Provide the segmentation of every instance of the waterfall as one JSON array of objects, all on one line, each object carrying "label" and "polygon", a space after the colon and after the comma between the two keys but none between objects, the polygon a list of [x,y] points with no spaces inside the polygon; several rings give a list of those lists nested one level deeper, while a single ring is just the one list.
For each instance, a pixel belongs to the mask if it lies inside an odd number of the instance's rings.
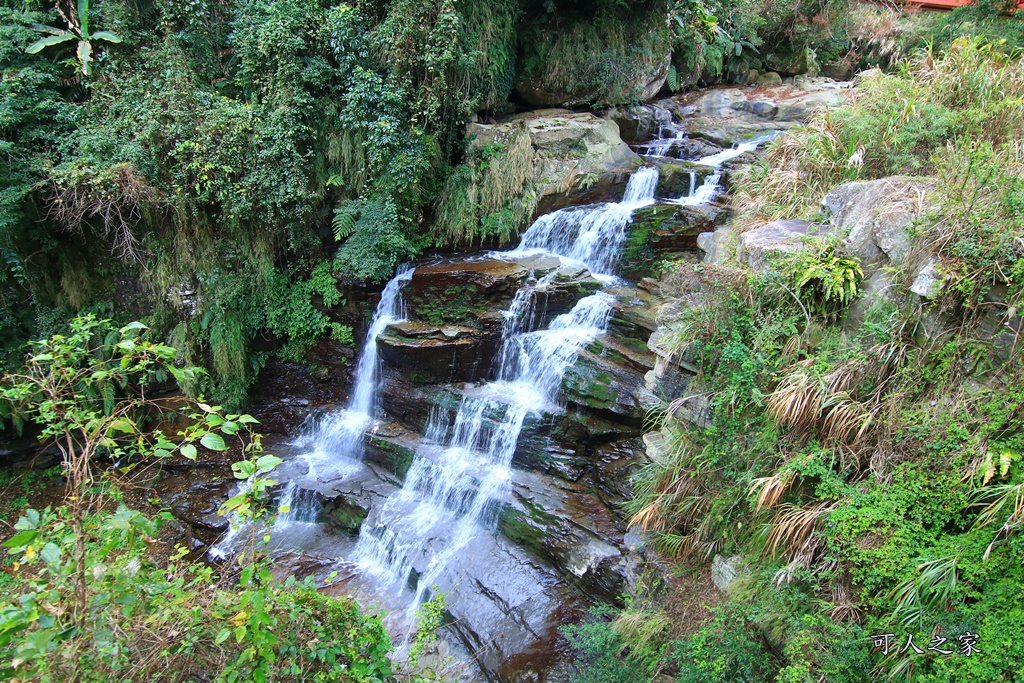
[{"label": "waterfall", "polygon": [[[315,479],[324,477],[341,478],[355,470],[360,456],[362,435],[376,415],[378,357],[376,339],[389,324],[401,320],[405,314],[400,291],[412,276],[414,270],[404,265],[399,267],[397,275],[385,286],[368,330],[361,357],[357,365],[353,392],[347,408],[327,415],[317,421],[298,438],[294,445],[313,449],[297,458],[308,466],[308,476]],[[319,510],[315,497],[297,487],[290,481],[279,498],[278,505],[288,511],[279,513],[271,530],[275,533],[287,532],[295,523],[314,524]],[[250,526],[232,514],[230,518],[231,526],[227,532],[208,552],[214,559],[225,559],[234,553]],[[247,492],[252,486],[252,479],[237,483],[232,489],[231,497]]]},{"label": "waterfall", "polygon": [[703,184],[694,191],[693,186],[693,179],[691,175],[691,190],[689,196],[666,201],[685,206],[698,206],[707,204],[714,200],[721,191],[720,185],[722,174],[721,167],[729,161],[754,150],[762,144],[775,138],[779,133],[771,132],[753,138],[732,148],[698,159],[694,163],[711,167],[714,171],[706,177]]},{"label": "waterfall", "polygon": [[405,312],[401,292],[403,286],[411,280],[414,270],[402,264],[395,277],[385,286],[368,330],[356,372],[354,389],[347,411],[371,418],[375,417],[377,407],[375,403],[377,395],[376,374],[378,364],[377,337],[391,324],[405,318]]},{"label": "waterfall", "polygon": [[[401,489],[374,510],[361,528],[353,558],[363,570],[396,594],[410,593],[407,614],[409,621],[428,591],[449,572],[458,572],[457,557],[478,535],[495,531],[496,512],[509,491],[513,455],[526,418],[560,410],[558,400],[563,376],[581,349],[606,330],[611,311],[612,296],[601,292],[580,299],[570,311],[555,318],[546,329],[535,329],[534,293],[551,283],[554,272],[532,284],[526,284],[515,296],[505,314],[496,380],[466,392],[455,413],[434,409]],[[631,177],[622,202],[559,211],[540,218],[524,233],[520,247],[506,255],[539,251],[586,264],[593,273],[611,275],[634,209],[652,204],[659,174],[656,168],[642,168]]]},{"label": "waterfall", "polygon": [[385,287],[368,329],[356,370],[353,390],[348,406],[343,410],[325,415],[304,432],[294,445],[312,449],[300,458],[309,466],[309,476],[316,478],[345,475],[355,468],[362,453],[362,435],[377,416],[379,391],[377,371],[379,363],[377,338],[391,324],[405,319],[405,309],[401,294],[403,288],[412,278],[414,270],[403,265]]},{"label": "waterfall", "polygon": [[523,234],[521,244],[510,254],[523,254],[531,252],[544,252],[582,263],[595,275],[612,275],[634,210],[654,203],[654,196],[659,176],[657,167],[644,167],[635,172],[628,182],[622,202],[562,209],[540,217]]}]

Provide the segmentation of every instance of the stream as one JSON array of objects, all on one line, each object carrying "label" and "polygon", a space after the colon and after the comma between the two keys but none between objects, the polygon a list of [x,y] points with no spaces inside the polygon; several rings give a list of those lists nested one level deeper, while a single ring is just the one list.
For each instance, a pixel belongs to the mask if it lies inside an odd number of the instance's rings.
[{"label": "stream", "polygon": [[[769,140],[769,134],[717,154],[690,161],[711,168],[701,185],[693,172],[687,196],[656,198],[659,174],[656,158],[669,156],[686,134],[668,119],[661,124],[661,137],[640,149],[647,163],[630,176],[621,201],[564,208],[536,218],[514,249],[402,268],[384,288],[359,355],[350,400],[343,409],[309,417],[274,477],[283,482],[277,495],[282,511],[270,533],[278,564],[297,573],[313,573],[330,594],[355,596],[365,608],[382,608],[401,657],[415,632],[417,607],[440,591],[454,622],[444,629],[451,680],[543,680],[559,656],[557,626],[577,618],[597,599],[614,600],[636,561],[610,495],[584,485],[576,472],[586,468],[573,444],[584,439],[589,453],[611,471],[639,450],[633,443],[641,433],[642,405],[619,410],[621,377],[631,372],[639,386],[647,363],[646,337],[622,332],[622,307],[637,297],[631,285],[616,275],[634,211],[657,203],[702,206],[721,193],[722,165]],[[422,314],[431,283],[454,273],[482,289],[465,303],[491,337],[462,325],[427,325]],[[592,405],[566,394],[567,387],[582,385],[580,362],[602,363],[619,356],[609,381],[606,403]],[[432,383],[395,366],[395,353],[446,354],[451,349],[451,375]],[[229,558],[245,533],[234,527],[209,551],[215,559]],[[358,530],[338,534],[335,518],[355,516]],[[460,360],[469,348],[475,354],[470,365]],[[477,298],[493,303],[486,311]]]}]

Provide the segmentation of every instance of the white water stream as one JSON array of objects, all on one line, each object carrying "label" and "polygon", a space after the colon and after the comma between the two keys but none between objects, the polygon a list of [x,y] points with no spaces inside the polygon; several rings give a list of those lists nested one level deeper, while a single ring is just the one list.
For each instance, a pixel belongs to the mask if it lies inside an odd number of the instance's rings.
[{"label": "white water stream", "polygon": [[[607,329],[613,298],[602,291],[580,299],[569,312],[557,317],[544,329],[538,329],[545,317],[534,306],[538,293],[551,284],[557,270],[538,280],[530,278],[503,313],[502,344],[493,381],[463,392],[457,410],[434,408],[401,488],[373,506],[347,559],[396,603],[406,605],[403,621],[406,637],[413,632],[415,610],[437,583],[446,591],[458,586],[465,572],[466,553],[476,540],[494,533],[499,509],[509,494],[512,459],[525,421],[560,409],[559,397],[563,376],[581,350]],[[659,175],[656,167],[644,167],[632,174],[621,202],[566,208],[538,218],[523,234],[519,247],[494,257],[516,259],[544,253],[583,266],[604,282],[613,279],[634,210],[654,204]],[[324,416],[295,443],[304,453],[296,459],[308,465],[306,477],[321,482],[343,480],[362,467],[362,437],[378,416],[379,394],[377,338],[391,324],[405,319],[401,290],[412,278],[413,270],[405,269],[386,285],[366,336],[356,371],[352,397],[346,409]],[[289,482],[277,501],[284,508],[272,532],[299,537],[316,522],[319,511],[316,497]],[[764,136],[697,161],[716,169],[699,188],[692,173],[689,196],[669,201],[692,206],[709,202],[720,192],[721,165],[771,138]],[[240,531],[234,527],[210,553],[218,557],[228,556],[240,539]]]}]

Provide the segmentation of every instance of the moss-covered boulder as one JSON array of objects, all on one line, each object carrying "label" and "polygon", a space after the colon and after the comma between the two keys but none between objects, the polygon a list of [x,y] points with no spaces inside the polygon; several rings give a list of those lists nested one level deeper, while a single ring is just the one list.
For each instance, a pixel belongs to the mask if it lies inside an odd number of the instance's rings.
[{"label": "moss-covered boulder", "polygon": [[670,204],[646,207],[635,211],[624,248],[622,261],[624,274],[636,278],[646,277],[653,274],[657,262],[671,255],[696,251],[698,234],[714,230],[715,225],[726,216],[718,206],[710,205],[692,207]]}]

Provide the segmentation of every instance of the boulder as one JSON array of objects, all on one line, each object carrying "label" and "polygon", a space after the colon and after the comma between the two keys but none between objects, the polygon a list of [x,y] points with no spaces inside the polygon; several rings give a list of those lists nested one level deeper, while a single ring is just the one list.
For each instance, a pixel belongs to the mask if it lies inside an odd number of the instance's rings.
[{"label": "boulder", "polygon": [[[716,223],[725,217],[726,213],[715,205],[689,206],[668,204],[646,207],[635,211],[624,248],[622,273],[630,276],[641,277],[651,274],[653,266],[659,259],[684,252],[691,252],[697,249],[697,236],[702,232],[713,230]],[[690,181],[687,175],[680,178],[689,187]],[[679,196],[685,196],[688,192],[680,191]]]},{"label": "boulder", "polygon": [[843,239],[845,252],[860,259],[866,267],[901,263],[911,249],[910,226],[922,216],[927,207],[926,194],[935,186],[932,179],[895,176],[877,180],[846,183],[835,188],[822,199],[822,207],[831,214],[829,231]]},{"label": "boulder", "polygon": [[741,234],[736,252],[736,258],[741,263],[747,264],[753,272],[762,273],[770,269],[772,258],[780,254],[798,252],[808,249],[804,239],[811,230],[811,223],[800,220],[777,220]]},{"label": "boulder", "polygon": [[500,123],[488,124],[471,123],[467,127],[467,141],[470,149],[479,149],[506,138],[515,130],[525,129],[532,145],[534,166],[532,182],[539,196],[539,211],[545,212],[573,204],[620,198],[630,173],[643,162],[620,137],[618,127],[612,118],[599,118],[593,114],[562,109],[547,109],[520,114]]},{"label": "boulder", "polygon": [[713,583],[719,591],[725,591],[736,580],[743,569],[741,566],[742,558],[738,556],[733,556],[727,558],[721,555],[715,555],[712,562],[711,574]]},{"label": "boulder", "polygon": [[944,285],[944,281],[938,272],[936,258],[930,258],[927,262],[918,272],[913,282],[910,287],[910,291],[925,299],[935,299],[940,295]]},{"label": "boulder", "polygon": [[760,86],[771,86],[782,85],[782,79],[780,75],[774,71],[770,71],[762,74],[757,77],[756,84]]},{"label": "boulder", "polygon": [[712,117],[733,116],[740,108],[741,104],[747,102],[747,95],[743,90],[733,88],[729,89],[716,89],[710,91],[699,99],[695,105],[698,113],[702,116]]}]

